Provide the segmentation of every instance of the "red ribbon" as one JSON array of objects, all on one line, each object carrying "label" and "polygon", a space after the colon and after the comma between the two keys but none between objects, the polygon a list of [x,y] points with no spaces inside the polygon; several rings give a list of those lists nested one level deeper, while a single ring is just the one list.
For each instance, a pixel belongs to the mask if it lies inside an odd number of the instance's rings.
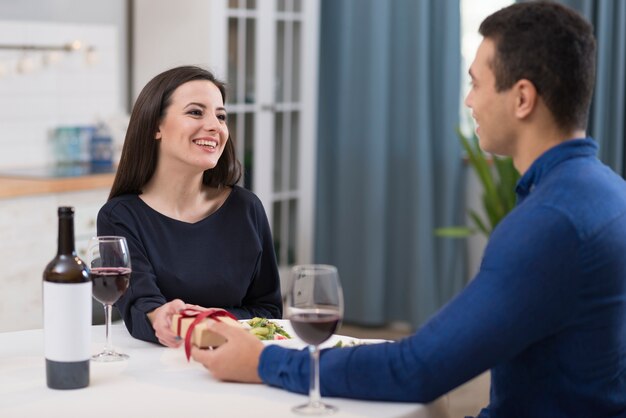
[{"label": "red ribbon", "polygon": [[210,308],[206,310],[200,310],[192,308],[181,310],[179,313],[177,332],[180,335],[182,320],[184,318],[189,318],[193,317],[195,318],[188,328],[185,337],[185,352],[188,362],[190,358],[191,344],[191,336],[195,326],[206,318],[210,318],[219,322],[219,317],[229,317],[236,321],[238,319],[230,313],[222,309],[214,308]]}]

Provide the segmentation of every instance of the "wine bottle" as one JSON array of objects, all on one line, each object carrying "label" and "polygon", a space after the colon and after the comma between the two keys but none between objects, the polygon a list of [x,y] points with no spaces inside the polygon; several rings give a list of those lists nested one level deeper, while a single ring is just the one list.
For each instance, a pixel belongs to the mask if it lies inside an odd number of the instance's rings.
[{"label": "wine bottle", "polygon": [[73,389],[86,387],[89,383],[90,349],[91,339],[92,287],[88,266],[76,255],[74,239],[74,207],[58,207],[58,251],[56,256],[46,267],[43,274],[43,300],[44,346],[46,369],[47,387],[55,389]]}]

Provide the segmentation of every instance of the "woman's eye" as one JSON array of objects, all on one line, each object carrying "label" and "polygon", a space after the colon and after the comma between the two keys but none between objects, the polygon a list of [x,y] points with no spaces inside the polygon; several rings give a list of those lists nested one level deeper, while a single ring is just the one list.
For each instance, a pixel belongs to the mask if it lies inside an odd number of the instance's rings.
[{"label": "woman's eye", "polygon": [[221,114],[217,115],[217,118],[222,121],[226,121],[227,119],[227,115],[225,114]]},{"label": "woman's eye", "polygon": [[202,116],[202,111],[198,109],[193,109],[189,111],[188,110],[188,114],[195,116]]}]

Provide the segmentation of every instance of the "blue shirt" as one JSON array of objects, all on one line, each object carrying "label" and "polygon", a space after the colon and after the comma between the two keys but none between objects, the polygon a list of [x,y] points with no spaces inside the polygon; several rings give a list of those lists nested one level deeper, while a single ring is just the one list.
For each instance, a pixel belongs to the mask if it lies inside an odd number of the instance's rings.
[{"label": "blue shirt", "polygon": [[270,229],[262,204],[257,197],[248,190],[235,186],[222,206],[211,215],[195,223],[182,222],[168,217],[154,210],[136,195],[125,195],[109,200],[98,213],[98,235],[121,235],[127,239],[131,256],[132,271],[129,288],[116,305],[122,314],[126,327],[135,338],[154,342],[158,341],[146,314],[169,301],[179,298],[187,303],[210,307],[225,308],[239,318],[261,317],[282,318],[282,306],[278,271]]},{"label": "blue shirt", "polygon": [[[597,146],[591,138],[566,141],[540,156],[519,181],[517,188],[518,204],[491,234],[478,274],[465,289],[446,305],[412,336],[395,343],[325,350],[321,355],[321,390],[323,395],[368,399],[415,402],[429,402],[488,369],[492,372],[490,405],[480,413],[479,418],[510,417],[575,417],[594,418],[626,416],[626,182],[596,159]],[[306,351],[292,351],[270,345],[262,351],[258,372],[265,383],[304,393],[308,387],[309,364]]]}]

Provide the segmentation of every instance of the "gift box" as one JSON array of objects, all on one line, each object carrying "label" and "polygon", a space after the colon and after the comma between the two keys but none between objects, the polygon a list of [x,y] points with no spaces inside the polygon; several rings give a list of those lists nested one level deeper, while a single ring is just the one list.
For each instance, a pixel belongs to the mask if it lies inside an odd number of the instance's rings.
[{"label": "gift box", "polygon": [[226,342],[224,337],[209,330],[208,326],[211,321],[220,321],[232,326],[242,327],[238,320],[228,312],[220,309],[197,310],[195,309],[186,309],[172,316],[172,331],[178,336],[185,340],[185,351],[189,359],[191,344],[201,348],[217,347]]}]

